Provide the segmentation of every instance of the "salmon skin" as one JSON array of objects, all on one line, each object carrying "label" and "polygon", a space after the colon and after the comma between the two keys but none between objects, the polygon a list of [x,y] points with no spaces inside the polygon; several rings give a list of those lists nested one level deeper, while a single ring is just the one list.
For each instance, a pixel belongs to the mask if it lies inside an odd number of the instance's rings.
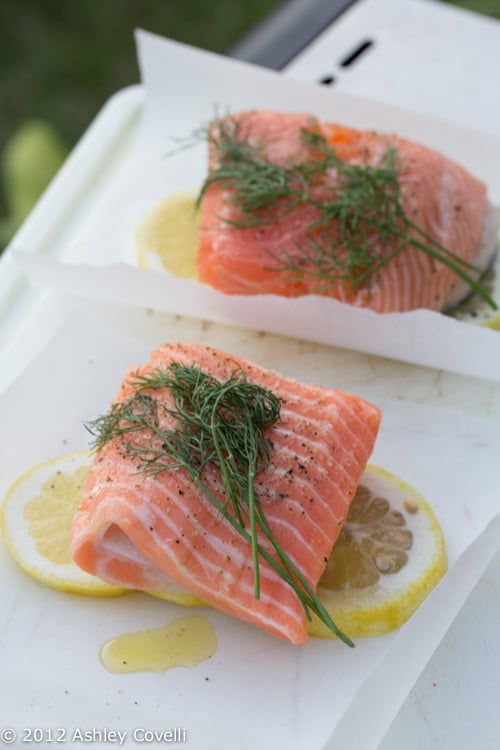
[{"label": "salmon skin", "polygon": [[[197,275],[199,280],[227,294],[275,294],[290,297],[312,294],[327,295],[354,306],[370,308],[380,313],[401,312],[422,308],[440,311],[454,305],[470,292],[470,286],[445,263],[412,244],[401,242],[401,237],[384,237],[382,227],[358,221],[358,235],[373,260],[373,271],[368,272],[364,254],[353,257],[338,219],[333,217],[322,232],[318,228],[322,204],[331,203],[341,182],[339,169],[332,167],[315,174],[307,188],[313,200],[286,202],[278,184],[268,187],[276,192],[274,203],[265,209],[257,208],[252,221],[242,222],[241,206],[231,180],[213,180],[214,175],[228,157],[227,138],[228,133],[260,154],[265,163],[283,167],[311,165],[321,157],[304,140],[304,131],[318,133],[328,148],[347,166],[382,167],[390,152],[394,158],[401,205],[410,224],[409,236],[418,242],[449,251],[453,260],[462,260],[475,266],[467,271],[475,280],[488,265],[495,251],[498,217],[488,201],[486,186],[460,166],[436,151],[395,135],[357,130],[330,123],[323,123],[307,114],[287,114],[263,110],[243,112],[213,121],[208,131],[209,155],[208,179],[201,198],[200,237],[197,255]],[[245,155],[240,152],[236,157],[246,169]],[[259,172],[260,181],[269,176]],[[301,185],[299,176],[294,187]]]},{"label": "salmon skin", "polygon": [[[130,588],[160,593],[186,589],[210,605],[298,645],[308,639],[306,611],[296,592],[261,555],[259,562],[260,594],[256,599],[251,545],[210,502],[185,469],[167,470],[152,476],[142,471],[136,457],[128,454],[117,435],[97,450],[81,503],[75,515],[71,535],[72,558],[82,569],[104,580]],[[256,476],[255,489],[274,537],[314,591],[337,538],[374,445],[381,418],[379,408],[356,396],[317,385],[307,385],[209,347],[174,343],[154,350],[150,362],[128,372],[110,410],[130,401],[139,380],[177,364],[191,366],[223,383],[236,372],[273,393],[280,401],[279,419],[264,431],[270,450],[268,465]],[[168,411],[172,405],[172,393],[166,388],[145,391],[160,407],[160,427],[171,429],[176,422]],[[229,503],[220,474],[208,466],[201,477],[222,505]],[[148,441],[143,431],[133,432],[134,444]],[[263,534],[258,537],[262,548],[275,556]]]}]

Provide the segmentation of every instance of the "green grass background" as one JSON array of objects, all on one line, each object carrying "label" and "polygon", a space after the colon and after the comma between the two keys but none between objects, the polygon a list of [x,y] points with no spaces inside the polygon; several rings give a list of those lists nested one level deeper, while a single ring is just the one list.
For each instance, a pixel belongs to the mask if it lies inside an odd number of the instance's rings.
[{"label": "green grass background", "polygon": [[140,81],[133,32],[138,27],[206,49],[224,53],[249,30],[280,4],[279,0],[0,0],[0,251],[24,216],[29,206],[109,97],[121,88]]},{"label": "green grass background", "polygon": [[[105,102],[116,91],[139,80],[133,30],[139,27],[209,50],[224,52],[282,2],[282,0],[0,0],[0,250],[27,212],[41,190]],[[500,0],[456,0],[453,4],[500,18]]]}]

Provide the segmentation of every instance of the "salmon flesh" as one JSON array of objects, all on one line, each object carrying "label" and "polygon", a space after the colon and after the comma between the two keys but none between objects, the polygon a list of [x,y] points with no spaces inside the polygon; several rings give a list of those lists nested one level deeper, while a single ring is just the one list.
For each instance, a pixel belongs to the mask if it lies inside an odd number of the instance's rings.
[{"label": "salmon flesh", "polygon": [[[214,505],[185,468],[168,469],[156,474],[146,473],[136,456],[125,450],[121,437],[117,434],[96,451],[82,501],[76,513],[71,531],[71,552],[76,563],[86,571],[116,585],[160,593],[183,588],[210,605],[298,645],[308,639],[306,610],[294,589],[262,554],[259,559],[260,591],[256,599],[252,546]],[[359,397],[318,385],[306,385],[249,362],[208,347],[186,344],[171,344],[154,350],[150,362],[128,372],[111,408],[129,402],[140,379],[169,368],[175,363],[195,368],[223,383],[236,373],[273,393],[280,401],[279,419],[264,431],[269,449],[269,463],[256,475],[255,490],[273,536],[314,592],[339,534],[374,445],[381,418],[380,409]],[[167,387],[143,391],[158,407],[158,428],[175,429],[176,419],[172,414],[173,395]],[[222,507],[229,502],[220,471],[207,464],[200,477]],[[144,428],[131,434],[135,445],[150,445],[151,435]],[[259,529],[258,544],[275,560],[277,555]],[[247,530],[251,527],[247,512],[243,509],[243,524]]]},{"label": "salmon flesh", "polygon": [[[273,294],[290,297],[312,294],[327,295],[354,306],[370,308],[380,313],[401,312],[422,308],[440,311],[455,305],[471,291],[471,285],[434,254],[422,251],[421,243],[459,263],[475,281],[490,262],[496,247],[498,217],[488,201],[486,185],[458,164],[434,150],[396,135],[358,130],[322,121],[305,114],[287,114],[257,109],[214,120],[208,132],[209,154],[208,180],[201,196],[200,237],[197,255],[197,279],[227,294]],[[324,206],[331,205],[340,211],[347,179],[336,166],[306,172],[325,155],[304,138],[304,133],[315,133],[335,157],[348,167],[383,168],[392,154],[401,208],[406,218],[398,217],[394,232],[384,235],[385,215],[356,205],[361,215],[356,217],[355,183],[351,183],[351,219],[355,253],[346,234],[349,218],[341,219],[335,211],[325,223]],[[236,178],[227,176],[228,168],[239,167],[247,189],[259,181],[259,189],[270,191],[265,208],[257,203],[253,216],[244,215],[235,184]],[[293,199],[287,198],[278,177],[272,184],[272,165],[288,169],[300,166],[292,180]],[[248,174],[248,149],[261,160],[260,169],[254,176]],[[388,211],[388,192],[380,203]],[[214,179],[221,166],[223,179]],[[378,188],[381,197],[389,188]],[[309,196],[300,198],[302,188]],[[234,143],[240,151],[235,156]]]}]

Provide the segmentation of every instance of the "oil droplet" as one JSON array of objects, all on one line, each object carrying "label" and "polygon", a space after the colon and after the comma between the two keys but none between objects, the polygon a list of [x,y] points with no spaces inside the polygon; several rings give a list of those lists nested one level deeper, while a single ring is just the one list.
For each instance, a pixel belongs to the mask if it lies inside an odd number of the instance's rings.
[{"label": "oil droplet", "polygon": [[105,643],[100,650],[100,659],[104,667],[110,672],[117,674],[137,672],[163,672],[173,667],[191,667],[211,657],[217,651],[217,641],[214,628],[206,618],[199,616],[187,616],[176,619],[162,628],[138,631],[121,635]]}]

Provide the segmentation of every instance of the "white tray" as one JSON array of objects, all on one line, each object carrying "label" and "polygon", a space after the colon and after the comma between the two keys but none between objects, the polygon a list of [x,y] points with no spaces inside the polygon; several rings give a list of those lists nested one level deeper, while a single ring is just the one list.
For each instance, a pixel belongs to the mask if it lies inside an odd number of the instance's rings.
[{"label": "white tray", "polygon": [[[496,691],[500,649],[496,623],[500,614],[500,559],[496,556],[418,681],[380,748],[394,750],[403,746],[415,750],[422,747],[459,750],[473,744],[489,748],[500,735],[500,721],[492,705]],[[115,96],[102,111],[15,239],[24,246],[37,246],[57,255],[74,226],[84,217],[113,176],[133,138],[142,103],[142,87],[134,87]],[[467,415],[500,419],[500,385],[340,350],[336,351],[336,372],[339,385],[380,397],[453,408],[467,420]],[[395,2],[361,2],[291,67],[289,73],[313,81],[329,69],[324,50],[345,50],[346,45],[371,30],[390,40],[392,31],[397,31],[397,39],[411,61],[411,41],[433,28],[433,18],[442,29],[443,18],[455,31],[446,34],[447,45],[463,45],[465,29],[471,30],[467,38],[474,47],[484,40],[484,50],[495,41],[500,50],[499,26],[425,2],[407,1],[403,4],[412,15],[412,26],[404,32],[401,13],[393,15]],[[74,301],[61,296],[35,292],[26,285],[6,252],[0,264],[0,300],[3,307],[0,322],[0,383],[2,391],[44,346],[74,307]],[[393,72],[402,82],[391,87],[381,85],[382,60],[377,57],[378,73],[369,90],[382,98],[403,92],[409,98],[413,90],[422,95],[417,76],[404,84],[400,74]],[[355,72],[342,71],[338,82],[349,90],[349,75],[354,88],[362,86],[361,65]],[[101,314],[114,319],[118,330],[123,324],[121,312],[103,305]],[[426,112],[437,106],[439,96],[430,94],[420,97]],[[477,106],[461,114],[469,119],[480,120]],[[467,123],[495,128],[495,119]],[[455,56],[458,89],[464,74]],[[306,345],[301,349],[305,356],[314,356],[314,348]],[[477,55],[477,71],[482,71],[484,55]],[[489,564],[488,550],[484,550],[484,568]],[[447,69],[438,64],[437,69],[442,77]],[[459,120],[457,108],[448,110]],[[370,685],[365,698],[370,706]],[[436,88],[442,84],[438,74]],[[436,90],[427,85],[426,92]]]}]

